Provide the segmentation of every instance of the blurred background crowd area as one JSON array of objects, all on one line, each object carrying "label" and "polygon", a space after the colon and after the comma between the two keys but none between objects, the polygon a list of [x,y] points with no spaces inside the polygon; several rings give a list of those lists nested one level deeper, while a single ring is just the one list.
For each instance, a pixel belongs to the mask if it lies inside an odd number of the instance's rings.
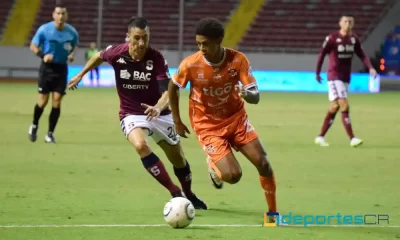
[{"label": "blurred background crowd area", "polygon": [[80,35],[80,48],[87,48],[91,42],[96,42],[100,48],[123,41],[126,35],[127,20],[133,16],[140,15],[147,17],[151,27],[151,44],[161,50],[176,51],[191,51],[196,49],[194,38],[194,26],[198,20],[204,17],[216,17],[225,24],[226,30],[225,46],[235,48],[248,53],[265,53],[267,58],[269,53],[294,54],[303,54],[318,53],[324,39],[329,33],[338,29],[338,20],[343,13],[352,14],[355,18],[355,26],[354,31],[364,43],[364,47],[376,68],[381,74],[392,75],[400,75],[400,11],[392,10],[399,7],[398,1],[394,0],[212,0],[74,0],[1,0],[0,5],[0,31],[1,45],[19,47],[28,46],[34,33],[41,24],[50,21],[55,4],[62,4],[67,8],[69,16],[68,22],[76,28]]}]

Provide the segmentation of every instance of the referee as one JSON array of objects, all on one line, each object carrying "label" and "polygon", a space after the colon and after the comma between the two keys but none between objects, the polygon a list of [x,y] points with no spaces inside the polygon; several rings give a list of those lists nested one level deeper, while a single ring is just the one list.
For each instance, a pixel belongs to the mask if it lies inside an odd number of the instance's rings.
[{"label": "referee", "polygon": [[49,127],[45,139],[45,143],[55,143],[54,132],[56,126],[60,115],[61,102],[66,90],[68,70],[68,61],[72,62],[74,58],[75,49],[79,42],[79,35],[74,27],[66,23],[67,17],[67,9],[62,6],[58,5],[54,8],[53,15],[53,21],[41,25],[33,37],[30,47],[31,51],[37,56],[42,59],[39,71],[38,89],[39,95],[38,101],[34,108],[33,121],[29,128],[29,140],[35,142],[37,138],[37,133],[39,124],[39,120],[49,100],[50,93],[52,93],[52,109],[49,118]]}]

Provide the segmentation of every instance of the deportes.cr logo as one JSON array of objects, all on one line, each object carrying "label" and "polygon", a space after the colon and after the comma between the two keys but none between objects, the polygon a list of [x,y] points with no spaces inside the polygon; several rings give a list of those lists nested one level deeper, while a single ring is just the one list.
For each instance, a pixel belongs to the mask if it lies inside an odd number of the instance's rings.
[{"label": "deportes.cr logo", "polygon": [[[343,215],[339,213],[335,215],[294,215],[291,213],[285,215],[281,215],[277,212],[265,212],[264,215],[264,226],[271,227],[275,227],[281,225],[301,225],[305,227],[309,226],[324,225],[370,225],[389,224],[389,214],[370,214],[348,215]],[[275,216],[275,223],[268,222],[268,220],[271,216]]]}]

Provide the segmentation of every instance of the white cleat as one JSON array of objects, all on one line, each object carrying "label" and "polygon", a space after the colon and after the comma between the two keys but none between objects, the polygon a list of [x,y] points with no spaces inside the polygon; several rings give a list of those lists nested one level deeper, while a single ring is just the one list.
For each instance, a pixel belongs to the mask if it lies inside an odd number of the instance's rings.
[{"label": "white cleat", "polygon": [[223,182],[218,176],[215,170],[211,167],[210,161],[207,157],[208,169],[209,175],[212,183],[215,188],[220,189],[223,187]]},{"label": "white cleat", "polygon": [[315,144],[320,146],[323,147],[328,147],[329,145],[330,144],[326,142],[324,138],[325,137],[319,136],[315,139]]},{"label": "white cleat", "polygon": [[360,139],[354,137],[354,138],[351,139],[350,144],[351,147],[357,147],[361,145],[362,145],[363,141]]},{"label": "white cleat", "polygon": [[52,132],[48,132],[50,133],[46,134],[45,139],[45,143],[56,143],[56,141],[54,137]]}]

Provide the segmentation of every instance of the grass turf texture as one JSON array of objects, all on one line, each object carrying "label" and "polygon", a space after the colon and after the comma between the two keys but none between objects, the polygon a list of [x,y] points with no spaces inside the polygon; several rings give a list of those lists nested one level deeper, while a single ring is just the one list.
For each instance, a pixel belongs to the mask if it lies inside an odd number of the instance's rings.
[{"label": "grass turf texture", "polygon": [[[60,121],[55,134],[59,144],[49,145],[44,143],[44,136],[48,127],[49,104],[41,119],[37,143],[28,142],[27,133],[37,95],[35,85],[1,84],[0,92],[0,225],[49,224],[67,225],[76,224],[164,224],[162,208],[170,196],[144,169],[139,158],[122,133],[118,117],[119,103],[115,89],[80,89],[75,92],[69,92],[63,102]],[[397,93],[385,93],[374,95],[350,95],[351,117],[356,135],[365,141],[362,147],[355,149],[350,147],[339,114],[327,137],[330,147],[322,148],[312,144],[319,130],[328,105],[327,94],[285,93],[262,93],[260,104],[247,107],[251,122],[259,133],[276,173],[278,193],[278,207],[281,212],[305,215],[366,214],[390,214],[390,226],[400,226],[400,202],[399,185],[400,149],[399,145],[400,121],[399,97]],[[179,231],[167,227],[51,228],[0,228],[0,240],[69,239],[159,239],[163,238],[186,239],[313,239],[391,239],[400,238],[400,228],[349,228],[311,227],[307,228],[233,227],[216,227],[194,226],[202,224],[237,224],[262,225],[263,213],[267,208],[255,168],[241,154],[236,154],[243,168],[243,177],[237,185],[227,185],[220,192],[211,186],[208,178],[205,157],[192,132],[190,138],[182,141],[185,153],[192,166],[194,192],[209,204],[210,211],[197,211],[192,227]],[[175,182],[179,183],[164,155],[151,140],[151,147],[163,160]],[[183,92],[181,105],[184,118],[187,125],[187,93]]]}]

